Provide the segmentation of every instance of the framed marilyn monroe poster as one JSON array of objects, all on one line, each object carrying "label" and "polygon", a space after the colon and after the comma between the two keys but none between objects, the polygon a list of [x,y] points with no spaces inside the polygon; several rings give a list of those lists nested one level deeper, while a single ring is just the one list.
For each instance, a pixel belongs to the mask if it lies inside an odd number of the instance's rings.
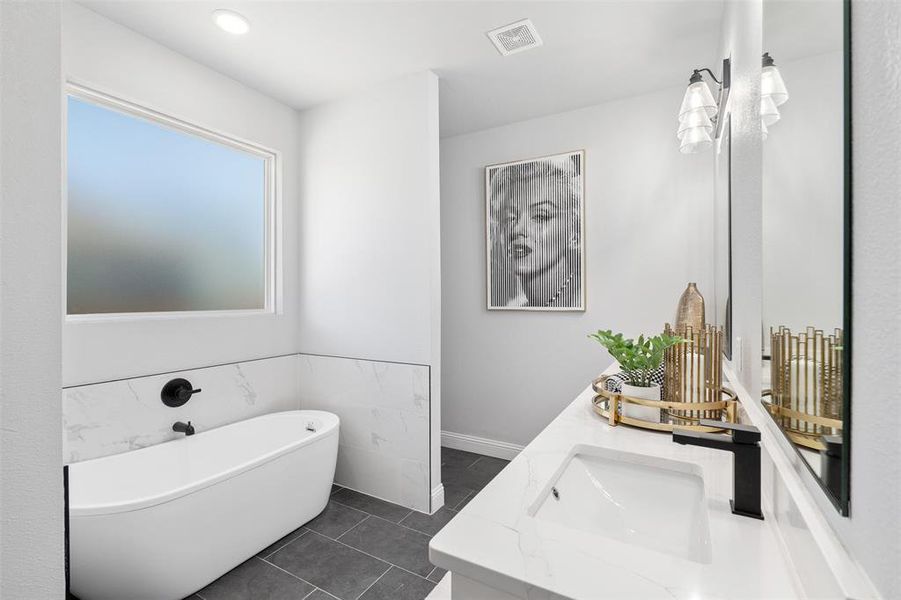
[{"label": "framed marilyn monroe poster", "polygon": [[584,271],[584,150],[487,166],[485,170],[487,227],[487,303],[490,310],[585,311]]}]

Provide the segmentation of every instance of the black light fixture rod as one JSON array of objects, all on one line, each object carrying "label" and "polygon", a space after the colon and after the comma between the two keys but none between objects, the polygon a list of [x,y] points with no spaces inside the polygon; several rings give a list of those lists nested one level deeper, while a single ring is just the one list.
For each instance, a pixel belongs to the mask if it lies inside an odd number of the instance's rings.
[{"label": "black light fixture rod", "polygon": [[[712,71],[708,68],[703,68],[699,69],[695,69],[693,73],[699,76],[701,71],[706,71],[710,76],[717,84],[722,85],[723,82],[716,77]],[[692,76],[694,79],[694,75]]]}]

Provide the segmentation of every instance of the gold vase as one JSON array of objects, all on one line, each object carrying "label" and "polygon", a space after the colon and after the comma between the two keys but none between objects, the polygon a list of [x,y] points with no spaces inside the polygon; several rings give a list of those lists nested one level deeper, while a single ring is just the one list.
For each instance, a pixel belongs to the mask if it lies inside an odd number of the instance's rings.
[{"label": "gold vase", "polygon": [[678,304],[675,325],[675,332],[680,335],[685,335],[689,328],[694,332],[700,332],[704,330],[705,322],[705,306],[704,299],[697,288],[696,283],[690,282],[681,296]]}]

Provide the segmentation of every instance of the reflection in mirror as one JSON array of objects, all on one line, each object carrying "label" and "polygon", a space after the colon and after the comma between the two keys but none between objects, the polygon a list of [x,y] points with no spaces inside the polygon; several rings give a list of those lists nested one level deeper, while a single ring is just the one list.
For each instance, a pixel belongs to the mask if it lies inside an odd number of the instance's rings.
[{"label": "reflection in mirror", "polygon": [[766,406],[843,514],[847,514],[849,438],[842,423],[848,407],[846,295],[846,282],[849,275],[846,257],[846,167],[848,159],[846,140],[845,4],[838,0],[826,0],[822,2],[771,0],[765,2],[761,92],[761,125],[763,133],[763,226],[762,305],[763,387]]},{"label": "reflection in mirror", "polygon": [[726,359],[732,359],[732,310],[731,301],[732,285],[731,212],[731,118],[728,112],[724,115],[722,134],[717,141],[716,156],[717,183],[714,212],[715,217],[714,238],[715,249],[714,308],[714,323],[723,329],[723,353]]}]

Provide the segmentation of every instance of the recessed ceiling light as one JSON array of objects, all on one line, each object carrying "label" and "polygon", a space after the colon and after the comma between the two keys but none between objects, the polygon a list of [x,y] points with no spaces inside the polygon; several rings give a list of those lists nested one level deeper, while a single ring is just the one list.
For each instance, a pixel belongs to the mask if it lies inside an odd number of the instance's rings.
[{"label": "recessed ceiling light", "polygon": [[224,9],[218,9],[212,12],[212,19],[215,24],[225,32],[236,35],[242,35],[247,33],[250,28],[250,23],[245,17],[235,11]]}]

